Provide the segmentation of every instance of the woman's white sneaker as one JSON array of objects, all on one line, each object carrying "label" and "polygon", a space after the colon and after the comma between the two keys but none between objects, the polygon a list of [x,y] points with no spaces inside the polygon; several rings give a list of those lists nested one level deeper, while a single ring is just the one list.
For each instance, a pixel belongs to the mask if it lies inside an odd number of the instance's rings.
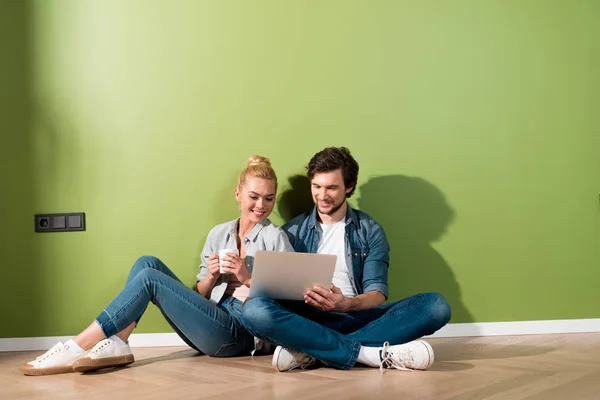
[{"label": "woman's white sneaker", "polygon": [[134,363],[134,357],[128,344],[120,344],[110,339],[104,339],[96,344],[84,357],[79,359],[73,363],[73,370],[77,372],[89,372],[104,368],[119,367]]},{"label": "woman's white sneaker", "polygon": [[381,352],[382,361],[380,371],[383,372],[383,368],[394,368],[402,370],[424,370],[430,367],[434,361],[434,355],[432,347],[425,340],[417,340],[403,344],[390,346],[386,341]]},{"label": "woman's white sneaker", "polygon": [[73,363],[87,355],[87,352],[81,353],[76,353],[70,352],[67,346],[61,342],[60,341],[45,353],[34,360],[22,365],[20,369],[24,374],[34,376],[58,374],[73,372]]}]

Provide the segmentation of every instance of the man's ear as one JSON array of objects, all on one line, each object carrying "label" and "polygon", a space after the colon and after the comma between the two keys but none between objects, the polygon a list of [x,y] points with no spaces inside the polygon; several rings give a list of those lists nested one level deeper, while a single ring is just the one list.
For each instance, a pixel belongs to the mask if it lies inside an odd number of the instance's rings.
[{"label": "man's ear", "polygon": [[346,195],[351,192],[354,188],[354,186],[352,186],[345,189],[345,191]]}]

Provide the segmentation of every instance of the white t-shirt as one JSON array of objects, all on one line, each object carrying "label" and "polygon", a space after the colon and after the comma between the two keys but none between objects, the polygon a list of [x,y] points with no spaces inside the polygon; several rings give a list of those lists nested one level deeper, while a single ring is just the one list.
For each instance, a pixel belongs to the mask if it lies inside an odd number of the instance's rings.
[{"label": "white t-shirt", "polygon": [[346,265],[345,246],[345,221],[343,220],[333,224],[320,224],[323,235],[318,248],[318,254],[332,254],[337,256],[336,264],[333,279],[333,284],[339,288],[346,297],[353,297],[358,294],[351,280],[352,275],[351,266]]}]

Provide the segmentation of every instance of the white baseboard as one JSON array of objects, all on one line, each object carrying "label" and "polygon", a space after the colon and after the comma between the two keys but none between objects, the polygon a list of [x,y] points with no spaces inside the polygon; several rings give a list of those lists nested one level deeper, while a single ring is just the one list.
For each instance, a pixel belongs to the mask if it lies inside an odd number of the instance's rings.
[{"label": "white baseboard", "polygon": [[444,327],[429,337],[437,338],[448,337],[494,336],[503,335],[553,334],[560,333],[573,333],[600,332],[600,319],[574,319],[572,320],[551,320],[529,321],[501,322],[463,323],[448,324]]},{"label": "white baseboard", "polygon": [[[12,338],[0,338],[0,352],[15,351],[46,350],[50,348],[59,341],[65,342],[72,338],[72,336],[52,336],[50,337]],[[131,347],[161,347],[188,346],[175,332],[170,333],[152,333],[132,334],[129,339]]]},{"label": "white baseboard", "polygon": [[[600,332],[600,319],[582,319],[578,320],[555,320],[533,321],[501,322],[463,323],[449,324],[429,337],[434,338],[509,335],[566,333]],[[53,337],[9,338],[0,338],[0,352],[15,351],[47,350],[59,341],[65,342],[72,336],[55,336]],[[157,347],[188,346],[174,333],[155,333],[145,334],[131,334],[130,343],[132,347]]]}]

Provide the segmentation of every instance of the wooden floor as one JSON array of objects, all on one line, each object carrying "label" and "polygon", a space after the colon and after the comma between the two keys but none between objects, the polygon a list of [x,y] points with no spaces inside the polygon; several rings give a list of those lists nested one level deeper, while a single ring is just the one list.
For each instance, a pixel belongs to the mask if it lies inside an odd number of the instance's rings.
[{"label": "wooden floor", "polygon": [[520,399],[541,400],[564,399],[571,400],[600,399],[600,333],[586,334],[542,335],[439,339],[430,340],[435,352],[436,362],[430,370],[410,372],[391,370],[383,374],[372,368],[355,368],[349,372],[327,368],[279,373],[270,367],[271,356],[218,359],[198,355],[188,348],[139,348],[134,350],[137,361],[127,368],[82,375],[76,373],[42,377],[27,377],[20,374],[18,366],[36,357],[40,352],[0,353],[0,399],[129,399],[226,399],[230,400],[307,399],[414,399]]}]

